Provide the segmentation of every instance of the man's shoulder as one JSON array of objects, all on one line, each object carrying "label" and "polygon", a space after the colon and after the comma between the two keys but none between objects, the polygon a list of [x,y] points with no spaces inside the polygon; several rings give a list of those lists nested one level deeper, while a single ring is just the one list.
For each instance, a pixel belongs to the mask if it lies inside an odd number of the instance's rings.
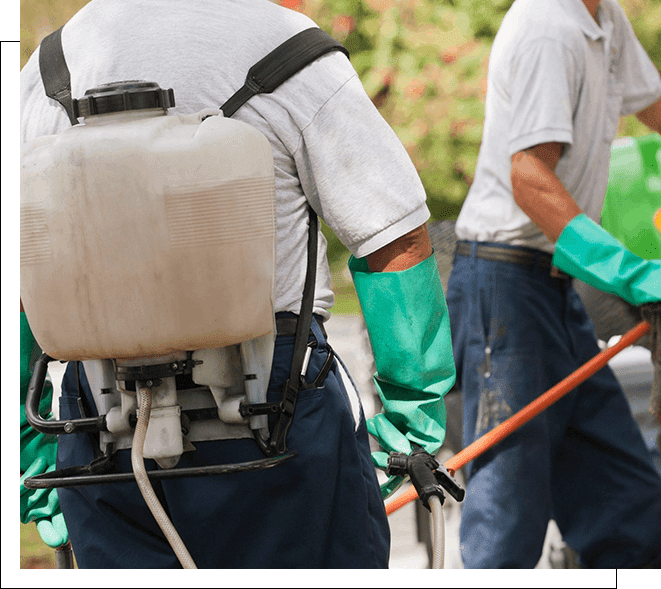
[{"label": "man's shoulder", "polygon": [[629,23],[628,18],[624,10],[618,1],[619,0],[601,0],[600,5],[600,9],[609,13],[610,19],[616,24]]},{"label": "man's shoulder", "polygon": [[521,47],[535,42],[542,43],[550,41],[556,41],[571,48],[578,48],[584,41],[584,35],[580,25],[565,9],[562,3],[556,0],[540,3],[536,0],[517,0],[505,16],[497,35],[498,42],[512,46]]}]

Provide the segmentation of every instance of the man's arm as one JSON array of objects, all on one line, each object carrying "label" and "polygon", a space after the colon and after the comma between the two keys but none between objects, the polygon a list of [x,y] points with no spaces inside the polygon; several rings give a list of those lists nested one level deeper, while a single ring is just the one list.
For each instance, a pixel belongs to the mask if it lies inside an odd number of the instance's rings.
[{"label": "man's arm", "polygon": [[636,116],[639,120],[653,131],[661,134],[661,98],[650,106],[636,114]]},{"label": "man's arm", "polygon": [[376,251],[366,256],[370,272],[394,272],[408,269],[428,258],[433,253],[426,223]]},{"label": "man's arm", "polygon": [[[377,371],[374,381],[383,404],[383,411],[366,421],[368,430],[384,450],[372,454],[374,465],[387,469],[388,453],[392,451],[410,453],[416,444],[431,454],[436,454],[444,440],[446,423],[443,396],[454,384],[456,376],[451,343],[449,319],[442,286],[426,225],[424,224],[361,259],[350,258],[349,264],[371,344]],[[384,498],[393,492],[401,482],[400,477],[391,477],[380,487]]]},{"label": "man's arm", "polygon": [[599,225],[590,219],[583,213],[554,172],[562,151],[562,144],[548,142],[512,155],[512,181],[514,198],[519,206],[556,246],[552,263],[563,271],[601,290],[615,294],[636,306],[659,300],[659,286],[661,279],[661,262],[643,260],[628,250]]},{"label": "man's arm", "polygon": [[579,207],[554,172],[561,155],[564,143],[544,143],[516,153],[512,157],[512,165],[511,176],[514,198],[517,204],[543,232],[550,241],[556,242],[565,227],[573,218],[583,212]]}]

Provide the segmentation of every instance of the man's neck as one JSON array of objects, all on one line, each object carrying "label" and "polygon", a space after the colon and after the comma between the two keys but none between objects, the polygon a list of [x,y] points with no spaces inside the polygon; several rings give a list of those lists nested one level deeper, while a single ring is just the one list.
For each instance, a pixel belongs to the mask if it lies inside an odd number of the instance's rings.
[{"label": "man's neck", "polygon": [[599,25],[599,21],[597,15],[598,8],[601,0],[583,0],[583,2],[587,8],[591,15]]}]

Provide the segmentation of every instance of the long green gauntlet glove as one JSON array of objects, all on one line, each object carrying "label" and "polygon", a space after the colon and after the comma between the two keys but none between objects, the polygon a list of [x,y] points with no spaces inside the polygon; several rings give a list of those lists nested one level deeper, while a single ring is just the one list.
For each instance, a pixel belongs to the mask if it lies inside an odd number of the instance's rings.
[{"label": "long green gauntlet glove", "polygon": [[627,249],[604,229],[582,213],[570,221],[564,229],[556,243],[553,264],[563,271],[599,289],[619,296],[631,304],[636,306],[661,300],[661,261],[653,260],[644,260]]},{"label": "long green gauntlet glove", "polygon": [[[434,456],[445,439],[446,414],[443,396],[454,384],[456,376],[452,350],[448,312],[434,255],[411,268],[400,272],[370,272],[365,259],[350,258],[349,265],[369,335],[377,371],[374,380],[383,405],[383,411],[367,421],[368,431],[387,452],[374,452],[372,457],[376,466],[386,469],[388,453],[392,451],[410,454],[415,443]],[[402,481],[394,476],[382,488],[382,495],[390,494]]]},{"label": "long green gauntlet glove", "polygon": [[[68,532],[60,508],[56,489],[26,489],[23,483],[26,478],[51,471],[55,468],[57,443],[57,437],[36,432],[28,423],[25,413],[25,402],[31,374],[31,362],[36,343],[24,313],[20,314],[20,468],[21,472],[20,485],[20,518],[22,523],[36,522],[39,533],[43,541],[51,547],[57,547],[68,542]],[[52,384],[46,381],[47,392],[40,405],[40,415],[50,407],[52,395]]]}]

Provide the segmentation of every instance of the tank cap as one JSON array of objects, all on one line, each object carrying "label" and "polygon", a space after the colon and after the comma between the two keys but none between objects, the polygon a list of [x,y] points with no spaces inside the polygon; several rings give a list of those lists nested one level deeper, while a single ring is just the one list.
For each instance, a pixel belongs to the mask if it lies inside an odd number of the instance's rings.
[{"label": "tank cap", "polygon": [[165,110],[175,106],[174,94],[173,89],[161,89],[157,83],[140,80],[130,80],[126,81],[109,83],[87,90],[83,98],[73,100],[74,113],[77,118],[95,115],[136,110],[161,108]]}]

